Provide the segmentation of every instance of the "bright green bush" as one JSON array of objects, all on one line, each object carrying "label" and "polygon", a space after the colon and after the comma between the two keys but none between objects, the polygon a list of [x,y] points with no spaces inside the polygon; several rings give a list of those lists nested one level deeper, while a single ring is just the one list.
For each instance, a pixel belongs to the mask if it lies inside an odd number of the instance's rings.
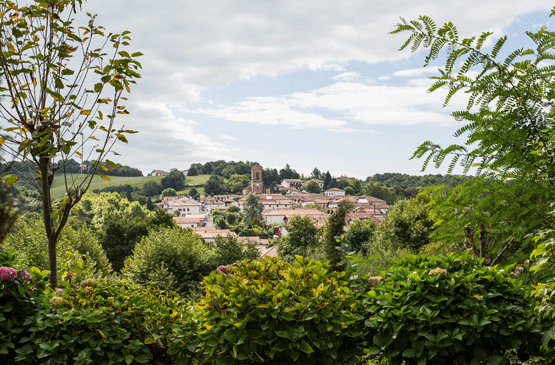
[{"label": "bright green bush", "polygon": [[536,352],[542,332],[535,318],[528,288],[512,276],[510,268],[485,267],[481,265],[483,260],[474,258],[467,253],[461,256],[448,255],[444,257],[422,256],[410,256],[397,260],[394,266],[380,277],[369,277],[367,283],[375,287],[365,293],[364,301],[367,314],[367,339],[370,344],[370,355],[381,354],[394,365],[401,364],[404,360],[408,364],[508,364],[507,350],[517,350],[521,358],[527,358],[526,352]]},{"label": "bright green bush", "polygon": [[204,279],[204,295],[199,304],[200,316],[204,330],[199,335],[200,352],[215,364],[220,365],[263,363],[268,364],[352,364],[357,361],[356,356],[361,354],[362,319],[359,314],[361,303],[341,279],[344,274],[329,272],[329,264],[310,260],[299,256],[291,265],[277,258],[260,259],[252,261],[245,260],[231,266],[221,267]]},{"label": "bright green bush", "polygon": [[16,268],[16,259],[13,250],[0,252],[0,364],[13,364],[16,355],[15,350],[21,339],[29,335],[29,330],[30,326],[26,322],[29,317],[34,315],[38,307],[36,302],[38,297],[42,294],[47,285],[47,271],[42,272],[35,268],[28,271]]},{"label": "bright green bush", "polygon": [[134,254],[126,259],[122,274],[134,282],[139,283],[146,283],[159,279],[161,270],[166,271],[172,275],[172,285],[164,289],[173,290],[183,295],[187,295],[197,290],[203,276],[208,275],[213,268],[212,259],[213,252],[204,244],[200,238],[191,231],[178,228],[163,228],[159,230],[153,230],[135,246]]},{"label": "bright green bush", "polygon": [[97,282],[89,279],[74,288],[66,288],[63,293],[51,293],[42,304],[42,309],[34,316],[29,336],[21,340],[17,350],[17,363],[25,364],[36,363],[51,365],[58,364],[112,364],[116,365],[143,364],[195,364],[194,356],[196,345],[197,324],[193,319],[193,308],[173,293],[153,288],[117,282]]},{"label": "bright green bush", "polygon": [[[63,230],[57,243],[57,257],[60,276],[65,271],[72,271],[79,275],[76,279],[81,279],[108,275],[110,271],[110,265],[103,250],[94,233],[91,229],[84,227],[77,229],[67,226]],[[29,216],[18,220],[16,224],[2,244],[5,249],[14,249],[17,254],[17,263],[25,267],[36,267],[45,271],[49,268],[48,259],[48,241],[41,216],[32,213]]]}]

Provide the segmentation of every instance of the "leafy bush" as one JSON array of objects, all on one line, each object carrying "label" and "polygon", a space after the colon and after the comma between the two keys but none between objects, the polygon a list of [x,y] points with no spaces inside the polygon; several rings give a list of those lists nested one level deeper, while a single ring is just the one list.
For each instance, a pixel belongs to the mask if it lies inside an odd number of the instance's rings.
[{"label": "leafy bush", "polygon": [[232,266],[221,267],[204,279],[204,295],[199,304],[200,316],[205,328],[199,335],[200,352],[218,365],[263,363],[282,364],[353,364],[361,352],[362,322],[359,314],[361,303],[341,279],[343,274],[330,272],[328,264],[299,257],[291,264],[276,258],[260,259],[252,261],[245,260]]},{"label": "leafy bush", "polygon": [[16,361],[23,364],[38,363],[51,365],[58,364],[181,364],[192,364],[196,345],[197,324],[193,319],[192,308],[173,293],[154,288],[116,282],[98,282],[88,279],[79,285],[48,296],[33,319],[29,337],[21,339]]},{"label": "leafy bush", "polygon": [[0,252],[0,363],[5,364],[12,364],[16,355],[15,350],[17,345],[21,339],[28,335],[28,331],[30,327],[26,322],[27,318],[33,315],[37,309],[36,299],[41,294],[47,285],[47,271],[43,272],[35,268],[29,270],[29,272],[16,268],[16,260],[13,250]]},{"label": "leafy bush", "polygon": [[250,242],[243,244],[238,242],[237,237],[229,236],[223,237],[219,236],[215,238],[216,247],[214,250],[214,255],[213,262],[215,263],[214,267],[231,264],[244,259],[255,259],[259,256],[260,252],[256,247],[256,243]]},{"label": "leafy bush", "polygon": [[161,264],[173,277],[173,285],[166,288],[184,295],[190,294],[196,290],[203,276],[208,274],[213,269],[212,258],[213,253],[202,241],[199,237],[191,231],[178,228],[168,228],[164,227],[159,230],[150,231],[148,236],[144,237],[135,247],[133,255],[126,259],[122,274],[137,283],[147,283],[160,277]]},{"label": "leafy bush", "polygon": [[379,277],[368,277],[368,284],[374,287],[365,294],[367,338],[371,344],[370,355],[381,354],[393,364],[441,364],[508,364],[507,350],[518,350],[519,357],[526,358],[526,351],[537,351],[541,329],[537,323],[527,288],[519,281],[511,277],[511,270],[480,266],[483,259],[476,259],[466,253],[459,257],[452,255],[443,257],[411,256],[397,260],[396,265]]},{"label": "leafy bush", "polygon": [[[57,256],[59,273],[70,270],[78,274],[77,280],[86,278],[103,276],[110,273],[110,265],[105,254],[94,233],[91,229],[84,227],[77,230],[67,225],[57,241]],[[17,254],[17,263],[23,267],[36,267],[43,271],[49,269],[48,258],[48,242],[41,217],[35,214],[31,214],[25,218],[19,219],[16,224],[2,244],[5,249],[13,249]]]}]

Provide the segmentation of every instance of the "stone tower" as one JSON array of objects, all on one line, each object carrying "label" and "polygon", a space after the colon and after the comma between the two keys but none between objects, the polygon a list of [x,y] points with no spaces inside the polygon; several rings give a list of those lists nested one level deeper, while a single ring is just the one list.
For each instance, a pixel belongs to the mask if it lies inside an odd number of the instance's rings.
[{"label": "stone tower", "polygon": [[260,165],[256,164],[252,167],[251,174],[251,191],[256,194],[263,194],[264,192],[264,188],[263,181],[262,177],[263,169]]}]

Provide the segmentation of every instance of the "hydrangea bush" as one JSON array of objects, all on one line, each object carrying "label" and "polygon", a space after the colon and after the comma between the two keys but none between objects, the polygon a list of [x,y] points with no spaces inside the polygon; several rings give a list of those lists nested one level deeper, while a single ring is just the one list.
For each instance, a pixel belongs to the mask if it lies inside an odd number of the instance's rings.
[{"label": "hydrangea bush", "polygon": [[28,337],[21,339],[15,360],[17,364],[27,364],[36,363],[52,365],[77,364],[112,364],[116,365],[143,364],[191,364],[195,362],[197,323],[193,319],[193,309],[190,304],[180,299],[176,294],[151,287],[125,283],[87,279],[77,284],[72,285],[60,292],[50,294],[44,299],[41,310],[34,316]]},{"label": "hydrangea bush", "polygon": [[509,351],[517,351],[520,359],[524,361],[538,350],[542,331],[534,315],[529,289],[513,276],[512,268],[485,267],[481,265],[483,259],[477,259],[467,253],[461,256],[450,255],[445,257],[411,256],[397,260],[395,265],[379,277],[369,278],[364,300],[366,313],[367,340],[370,344],[370,355],[380,354],[394,365],[431,364],[508,364]]},{"label": "hydrangea bush", "polygon": [[24,270],[17,268],[15,255],[13,250],[9,250],[0,252],[0,364],[10,364],[16,356],[15,350],[20,340],[28,335],[29,326],[25,321],[37,311],[37,297],[45,290],[47,283],[47,271],[42,272],[37,269],[30,269],[30,273]]},{"label": "hydrangea bush", "polygon": [[358,361],[356,356],[361,354],[362,318],[359,314],[361,303],[342,279],[343,274],[330,272],[328,264],[297,256],[292,265],[277,258],[247,260],[228,266],[221,266],[204,279],[204,295],[199,304],[199,319],[204,327],[199,335],[201,352],[205,358],[218,365],[265,363],[270,364],[352,364]]}]

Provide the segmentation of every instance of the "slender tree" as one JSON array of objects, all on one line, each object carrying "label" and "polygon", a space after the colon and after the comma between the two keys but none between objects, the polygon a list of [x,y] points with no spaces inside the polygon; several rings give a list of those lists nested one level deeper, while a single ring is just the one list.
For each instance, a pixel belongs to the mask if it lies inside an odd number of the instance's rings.
[{"label": "slender tree", "polygon": [[[133,131],[116,128],[114,122],[117,114],[129,114],[124,105],[119,104],[125,99],[123,92],[130,92],[130,86],[140,75],[136,72],[141,66],[134,58],[140,56],[138,52],[131,55],[123,49],[129,44],[129,32],[105,34],[104,28],[96,24],[96,16],[89,14],[88,23],[76,26],[72,17],[77,5],[81,7],[83,0],[36,0],[29,5],[22,6],[7,0],[1,0],[0,5],[0,77],[7,84],[0,88],[0,97],[4,98],[0,106],[0,118],[3,122],[3,135],[0,142],[9,158],[25,162],[32,177],[30,181],[41,195],[43,218],[47,236],[50,274],[50,285],[57,287],[56,243],[73,207],[81,198],[90,185],[93,176],[99,167],[106,169],[101,163],[104,159],[111,166],[117,166],[105,158],[116,140],[127,142],[125,134]],[[86,174],[77,175],[63,174],[66,197],[60,204],[54,204],[50,192],[56,171],[64,171],[65,165],[72,158],[94,161]],[[16,171],[22,177],[29,177],[22,171]],[[105,174],[99,171],[99,175],[108,180]]]},{"label": "slender tree", "polygon": [[342,252],[338,249],[340,237],[344,233],[345,221],[347,213],[352,210],[353,205],[350,201],[344,200],[339,203],[337,208],[328,219],[324,228],[323,242],[325,250],[326,259],[330,261],[330,268],[337,271],[341,269]]}]

